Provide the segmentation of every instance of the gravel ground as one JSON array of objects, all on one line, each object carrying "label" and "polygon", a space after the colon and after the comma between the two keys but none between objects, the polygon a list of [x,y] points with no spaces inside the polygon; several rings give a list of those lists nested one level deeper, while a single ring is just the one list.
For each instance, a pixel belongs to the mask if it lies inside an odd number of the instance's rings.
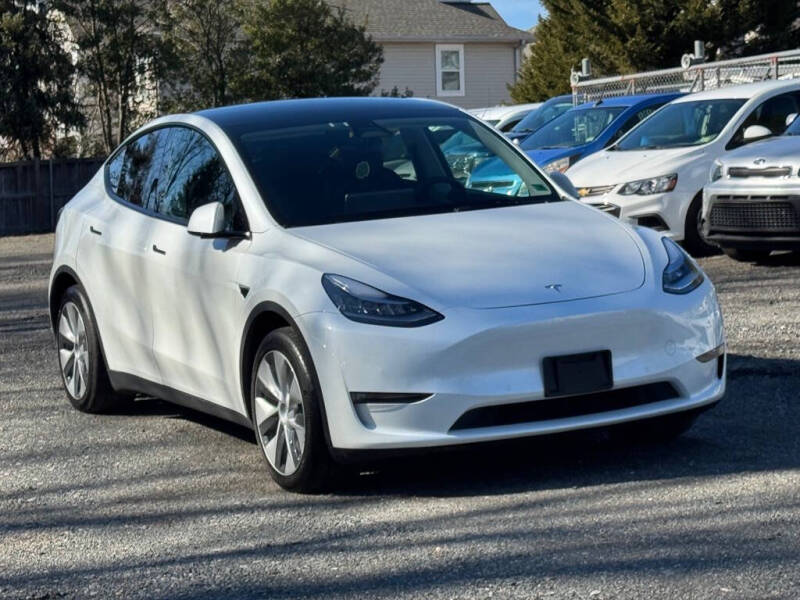
[{"label": "gravel ground", "polygon": [[331,495],[303,496],[283,492],[269,480],[250,431],[155,400],[139,400],[123,415],[87,416],[71,409],[61,389],[47,320],[45,295],[53,238],[47,235],[0,240],[0,598],[177,598],[200,597],[249,598],[669,598],[800,598],[800,259],[783,254],[762,265],[743,265],[721,256],[702,261],[717,286],[726,317],[730,354],[729,396],[679,440],[661,446],[617,446],[597,434],[570,435],[400,462],[352,479]]}]

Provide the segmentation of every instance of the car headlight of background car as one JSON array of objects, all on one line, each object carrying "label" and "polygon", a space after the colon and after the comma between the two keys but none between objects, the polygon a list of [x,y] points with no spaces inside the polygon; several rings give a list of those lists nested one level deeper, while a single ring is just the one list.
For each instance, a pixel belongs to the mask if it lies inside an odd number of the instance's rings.
[{"label": "car headlight of background car", "polygon": [[701,285],[704,280],[703,274],[680,246],[669,238],[663,237],[662,241],[668,255],[668,263],[662,275],[663,291],[673,294],[687,294]]},{"label": "car headlight of background car", "polygon": [[635,194],[642,195],[646,195],[673,191],[676,186],[678,179],[678,174],[671,174],[662,176],[630,182],[623,185],[619,193],[621,195],[631,195]]},{"label": "car headlight of background car", "polygon": [[438,321],[444,318],[441,314],[417,302],[390,294],[355,280],[335,274],[325,274],[322,278],[322,285],[330,298],[344,316],[356,322],[379,325],[401,327],[418,327]]},{"label": "car headlight of background car", "polygon": [[723,173],[723,169],[722,164],[718,161],[714,161],[710,173],[709,178],[711,182],[714,182],[721,178]]},{"label": "car headlight of background car", "polygon": [[557,171],[562,173],[566,171],[570,166],[576,162],[578,157],[577,155],[573,155],[552,161],[543,166],[544,171],[548,173]]}]

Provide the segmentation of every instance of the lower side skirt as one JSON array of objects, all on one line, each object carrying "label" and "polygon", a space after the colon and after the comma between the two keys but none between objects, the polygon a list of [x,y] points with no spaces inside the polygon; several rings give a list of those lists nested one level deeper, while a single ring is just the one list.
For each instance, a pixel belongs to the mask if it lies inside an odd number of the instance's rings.
[{"label": "lower side skirt", "polygon": [[142,378],[131,374],[113,371],[108,371],[112,387],[119,392],[131,392],[151,396],[217,417],[251,429],[253,425],[247,417],[237,412],[209,401]]}]

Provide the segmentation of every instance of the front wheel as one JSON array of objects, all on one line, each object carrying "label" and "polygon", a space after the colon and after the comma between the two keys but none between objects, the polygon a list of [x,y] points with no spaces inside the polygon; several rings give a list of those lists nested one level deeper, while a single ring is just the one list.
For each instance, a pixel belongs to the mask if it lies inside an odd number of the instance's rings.
[{"label": "front wheel", "polygon": [[707,256],[718,253],[719,249],[706,240],[702,230],[702,195],[698,195],[693,200],[688,208],[685,225],[683,245],[690,254],[695,257],[700,257]]},{"label": "front wheel", "polygon": [[266,460],[272,478],[284,489],[300,492],[318,492],[330,483],[333,464],[325,441],[321,408],[321,395],[313,379],[311,361],[299,336],[292,328],[286,327],[272,332],[263,339],[256,353],[251,384],[251,411],[256,438]]}]

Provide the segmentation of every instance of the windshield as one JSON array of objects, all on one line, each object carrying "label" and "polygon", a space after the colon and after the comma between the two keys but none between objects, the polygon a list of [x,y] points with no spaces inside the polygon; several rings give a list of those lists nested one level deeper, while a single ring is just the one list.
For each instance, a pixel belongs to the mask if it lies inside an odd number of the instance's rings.
[{"label": "windshield", "polygon": [[512,130],[515,133],[527,133],[535,131],[573,107],[573,101],[570,99],[562,102],[555,103],[548,105],[544,105],[525,116]]},{"label": "windshield", "polygon": [[745,99],[716,99],[674,103],[667,105],[633,130],[611,149],[624,151],[631,150],[660,149],[692,146],[705,144],[715,139],[744,103]]},{"label": "windshield", "polygon": [[[534,168],[495,132],[467,117],[439,117],[329,122],[287,128],[244,131],[233,138],[272,215],[285,227],[292,227],[480,209],[560,200],[557,194]],[[492,158],[502,163],[517,183],[511,190],[470,184],[470,174],[477,165]]]},{"label": "windshield", "polygon": [[525,139],[521,147],[526,150],[560,148],[568,148],[592,142],[607,128],[626,107],[619,106],[609,107],[598,106],[584,109],[573,109],[563,114],[545,125]]}]

